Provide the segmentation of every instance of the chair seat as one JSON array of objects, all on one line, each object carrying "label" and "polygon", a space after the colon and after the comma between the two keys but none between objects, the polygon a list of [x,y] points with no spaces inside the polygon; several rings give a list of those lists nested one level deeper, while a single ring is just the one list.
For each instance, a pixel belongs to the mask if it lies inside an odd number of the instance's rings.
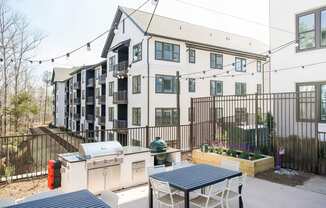
[{"label": "chair seat", "polygon": [[[159,198],[158,200],[163,203],[168,205],[172,205],[172,203],[171,198],[169,194],[165,195]],[[184,201],[184,197],[181,196],[177,194],[172,194],[172,196],[174,204],[176,204],[180,203]]]},{"label": "chair seat", "polygon": [[[207,198],[202,196],[198,196],[190,200],[192,204],[193,204],[199,207],[205,207],[207,202]],[[208,207],[215,207],[220,204],[222,203],[222,202],[218,200],[211,197],[210,197],[208,201]]]}]

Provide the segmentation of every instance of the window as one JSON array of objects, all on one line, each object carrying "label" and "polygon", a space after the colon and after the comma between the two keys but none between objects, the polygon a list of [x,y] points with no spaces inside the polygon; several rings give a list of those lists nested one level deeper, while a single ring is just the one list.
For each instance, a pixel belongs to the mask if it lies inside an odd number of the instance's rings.
[{"label": "window", "polygon": [[132,93],[134,94],[141,93],[141,75],[136,75],[138,76],[133,76],[132,79]]},{"label": "window", "polygon": [[132,125],[139,126],[141,125],[141,108],[132,108]]},{"label": "window", "polygon": [[210,53],[210,68],[219,69],[223,69],[223,56],[222,54]]},{"label": "window", "polygon": [[216,107],[215,110],[216,111],[214,112],[214,108],[210,108],[210,112],[209,117],[210,115],[210,119],[212,122],[214,118],[213,117],[214,113],[215,113],[215,121],[218,121],[222,119],[223,117],[223,108],[221,107]]},{"label": "window", "polygon": [[86,93],[85,89],[84,91],[83,89],[81,95],[82,93],[82,99],[85,99]]},{"label": "window", "polygon": [[320,121],[321,121],[325,122],[326,120],[326,84],[321,84],[320,89],[320,103],[321,101],[320,106]]},{"label": "window", "polygon": [[113,96],[114,88],[114,82],[113,81],[108,83],[109,84],[108,89],[109,87],[108,91],[108,95],[110,96]]},{"label": "window", "polygon": [[313,12],[312,14],[302,15],[304,16],[299,16],[298,21],[298,30],[299,48],[300,50],[312,48],[314,48],[316,43],[315,36],[315,15]]},{"label": "window", "polygon": [[241,96],[246,95],[246,83],[238,82],[236,82],[235,85],[235,95]]},{"label": "window", "polygon": [[143,42],[139,43],[133,46],[133,61],[134,63],[142,60],[142,43]]},{"label": "window", "polygon": [[223,94],[223,83],[222,81],[212,80],[210,82],[210,95],[213,96],[222,96]]},{"label": "window", "polygon": [[241,107],[239,108],[235,108],[235,122],[239,124],[240,123],[245,123],[247,122],[248,116],[247,109],[245,108],[241,108]]},{"label": "window", "polygon": [[[297,114],[299,122],[300,121],[313,121],[315,118],[315,96],[316,84],[312,83],[308,84],[299,84],[297,85],[298,99],[298,110]],[[321,108],[321,117],[323,117],[323,111]],[[321,103],[323,102],[321,97]]]},{"label": "window", "polygon": [[261,84],[257,84],[256,89],[257,87],[257,94],[262,94],[262,85]]},{"label": "window", "polygon": [[196,83],[194,78],[189,78],[188,81],[188,91],[191,92],[195,92],[196,90]]},{"label": "window", "polygon": [[179,62],[180,60],[180,46],[175,44],[167,43],[156,41],[155,42],[155,59],[157,60],[161,60]]},{"label": "window", "polygon": [[261,61],[257,61],[257,72],[261,72],[262,70],[262,65]]},{"label": "window", "polygon": [[168,93],[172,94],[176,93],[176,78],[175,76],[161,75],[156,75],[155,84],[155,89],[156,93]]},{"label": "window", "polygon": [[170,126],[177,125],[178,121],[177,110],[176,108],[156,108],[155,111],[155,122],[156,126]]},{"label": "window", "polygon": [[188,54],[189,52],[188,56],[189,54],[189,63],[195,63],[196,57],[196,51],[193,49],[189,49]]},{"label": "window", "polygon": [[110,132],[108,134],[108,141],[113,141],[114,139],[114,133]]},{"label": "window", "polygon": [[98,107],[95,108],[95,113],[96,117],[100,117],[100,108]]},{"label": "window", "polygon": [[99,98],[100,94],[100,88],[98,86],[95,90],[95,95],[97,99]]},{"label": "window", "polygon": [[326,10],[325,10],[321,12],[321,46],[326,46]]},{"label": "window", "polygon": [[108,110],[108,121],[113,121],[114,117],[114,107],[109,107]]},{"label": "window", "polygon": [[188,109],[188,121],[191,122],[192,118],[192,111],[190,107]]},{"label": "window", "polygon": [[83,118],[85,115],[85,107],[83,105],[81,109],[82,114]]},{"label": "window", "polygon": [[113,71],[113,69],[115,62],[115,56],[111,56],[109,59],[109,71]]},{"label": "window", "polygon": [[246,59],[237,57],[235,59],[235,71],[240,72],[246,72]]},{"label": "window", "polygon": [[122,22],[123,29],[122,32],[124,35],[125,31],[125,19],[123,19]]}]

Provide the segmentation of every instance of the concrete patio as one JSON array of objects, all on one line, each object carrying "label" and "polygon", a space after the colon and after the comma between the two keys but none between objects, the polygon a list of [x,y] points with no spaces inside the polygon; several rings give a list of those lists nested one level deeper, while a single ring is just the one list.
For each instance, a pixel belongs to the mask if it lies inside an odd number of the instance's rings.
[{"label": "concrete patio", "polygon": [[[247,183],[243,190],[244,208],[273,208],[277,207],[288,208],[324,208],[326,203],[326,195],[315,192],[305,189],[302,187],[292,187],[269,182],[265,180],[249,177],[247,179]],[[144,185],[127,190],[123,190],[118,193],[120,199],[119,203],[121,208],[148,208],[148,189],[147,185]],[[231,207],[238,208],[238,202],[234,201]]]}]

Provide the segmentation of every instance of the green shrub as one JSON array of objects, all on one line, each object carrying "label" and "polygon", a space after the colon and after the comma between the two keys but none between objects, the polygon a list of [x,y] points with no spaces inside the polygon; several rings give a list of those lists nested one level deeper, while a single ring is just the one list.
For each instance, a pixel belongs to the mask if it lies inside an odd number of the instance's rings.
[{"label": "green shrub", "polygon": [[237,151],[233,149],[228,149],[226,153],[227,153],[227,155],[235,157],[237,153]]},{"label": "green shrub", "polygon": [[249,152],[244,152],[246,151],[242,152],[239,154],[239,157],[242,159],[249,159],[249,154],[250,156]]}]

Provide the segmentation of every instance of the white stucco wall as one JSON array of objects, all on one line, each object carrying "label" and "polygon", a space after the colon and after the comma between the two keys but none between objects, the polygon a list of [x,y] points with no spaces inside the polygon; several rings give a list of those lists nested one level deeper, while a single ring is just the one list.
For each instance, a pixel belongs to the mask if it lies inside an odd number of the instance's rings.
[{"label": "white stucco wall", "polygon": [[55,98],[56,104],[55,102],[56,109],[55,120],[56,127],[64,127],[64,123],[65,113],[64,114],[65,108],[65,82],[57,82],[55,83],[56,87],[56,95],[55,93],[56,99]]},{"label": "white stucco wall", "polygon": [[[296,24],[296,14],[326,6],[326,0],[289,0],[285,1],[279,0],[270,0],[270,23],[271,27],[281,28],[290,32],[285,32],[273,29],[270,29],[270,47],[275,48],[285,43],[295,40]],[[271,84],[272,88],[272,92],[284,92],[295,91],[295,87],[296,83],[301,82],[322,81],[326,81],[326,64],[322,64],[302,69],[290,70],[288,71],[272,72],[271,76],[272,82]],[[271,66],[272,70],[288,67],[297,66],[324,61],[325,61],[326,53],[326,48],[306,51],[302,52],[296,52],[295,46],[294,44],[272,55],[271,60]]]}]

